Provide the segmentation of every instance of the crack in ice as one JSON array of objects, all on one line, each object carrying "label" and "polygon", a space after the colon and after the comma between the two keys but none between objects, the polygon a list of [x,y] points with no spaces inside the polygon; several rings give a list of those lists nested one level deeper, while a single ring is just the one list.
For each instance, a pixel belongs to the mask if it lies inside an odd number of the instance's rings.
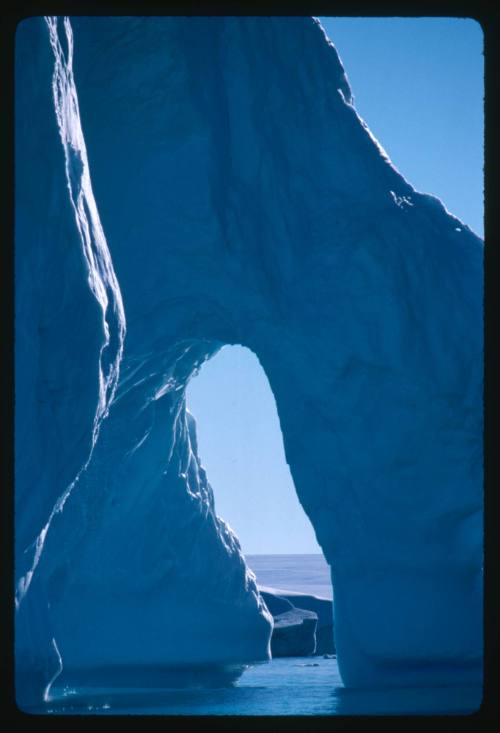
[{"label": "crack in ice", "polygon": [[62,658],[57,645],[56,640],[52,637],[52,645],[56,654],[58,661],[58,667],[54,674],[48,683],[44,690],[43,697],[44,702],[51,702],[50,690],[54,682],[59,676],[63,670],[63,663]]}]

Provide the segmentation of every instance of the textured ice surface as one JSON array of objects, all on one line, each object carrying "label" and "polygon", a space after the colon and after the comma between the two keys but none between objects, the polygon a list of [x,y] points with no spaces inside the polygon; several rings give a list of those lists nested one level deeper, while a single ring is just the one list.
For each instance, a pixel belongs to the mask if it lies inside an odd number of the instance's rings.
[{"label": "textured ice surface", "polygon": [[185,409],[184,389],[193,373],[224,344],[242,343],[258,355],[276,399],[287,458],[300,499],[330,565],[335,593],[335,637],[341,679],[350,686],[470,683],[479,681],[482,645],[482,242],[435,198],[415,191],[394,168],[352,106],[349,86],[336,53],[316,22],[307,18],[78,18],[69,22],[31,18],[19,25],[16,48],[16,639],[17,698],[21,705],[50,693],[50,682],[95,668],[226,663],[267,658],[271,622],[233,534],[214,512],[213,493],[198,457],[194,421]]},{"label": "textured ice surface", "polygon": [[297,608],[293,608],[274,616],[274,626],[271,641],[271,652],[273,658],[287,656],[306,656],[314,654],[316,650],[316,640],[317,616],[314,612]]},{"label": "textured ice surface", "polygon": [[[259,590],[268,608],[275,620],[278,614],[286,613],[294,608],[307,610],[314,613],[317,617],[315,654],[330,654],[335,652],[333,629],[333,605],[331,600],[301,593],[260,586]],[[276,634],[276,625],[273,631],[272,643]],[[276,656],[274,651],[272,646],[273,656]]]}]

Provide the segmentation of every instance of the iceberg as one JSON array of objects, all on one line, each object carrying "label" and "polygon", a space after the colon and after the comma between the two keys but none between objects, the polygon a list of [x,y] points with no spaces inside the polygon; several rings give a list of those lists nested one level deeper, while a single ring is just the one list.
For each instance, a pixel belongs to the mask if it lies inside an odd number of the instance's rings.
[{"label": "iceberg", "polygon": [[435,197],[415,190],[395,168],[354,108],[348,81],[334,46],[314,18],[207,17],[31,18],[20,23],[16,36],[15,164],[16,168],[15,254],[16,372],[15,458],[16,698],[24,710],[50,695],[52,685],[97,677],[109,686],[119,679],[168,679],[170,670],[189,665],[218,670],[269,658],[273,622],[232,529],[216,514],[213,493],[197,449],[195,421],[186,408],[185,389],[192,375],[225,344],[242,344],[258,355],[276,399],[286,454],[300,502],[311,521],[333,576],[335,646],[342,680],[347,687],[466,685],[481,682],[483,533],[482,456],[482,241]]},{"label": "iceberg", "polygon": [[[333,621],[333,602],[327,598],[297,592],[263,586],[258,586],[261,595],[265,602],[268,609],[272,614],[274,621],[278,617],[291,611],[303,611],[307,613],[313,613],[317,619],[315,631],[315,654],[334,654],[335,650],[334,644]],[[275,624],[271,641],[271,646],[274,658],[276,654],[273,649],[273,644],[276,634],[276,624]]]}]

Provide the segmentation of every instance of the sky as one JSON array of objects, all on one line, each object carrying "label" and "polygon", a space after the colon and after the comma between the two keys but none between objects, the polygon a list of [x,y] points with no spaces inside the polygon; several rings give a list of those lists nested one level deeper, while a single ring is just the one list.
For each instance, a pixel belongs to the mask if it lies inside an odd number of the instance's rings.
[{"label": "sky", "polygon": [[459,218],[477,234],[483,238],[483,106],[484,84],[483,34],[480,25],[472,19],[442,18],[322,18],[320,22],[337,49],[347,74],[358,112],[385,149],[395,166],[417,190],[438,196],[449,211]]},{"label": "sky", "polygon": [[[475,21],[467,19],[432,18],[320,18],[323,27],[335,45],[346,70],[358,112],[385,149],[395,166],[417,190],[438,195],[450,212],[483,237],[483,82],[482,30]],[[314,531],[298,501],[290,472],[286,463],[275,401],[265,374],[254,353],[240,346],[227,346],[204,366],[188,387],[187,402],[197,421],[200,456],[214,490],[216,511],[237,532],[244,554],[303,553],[320,553]]]}]

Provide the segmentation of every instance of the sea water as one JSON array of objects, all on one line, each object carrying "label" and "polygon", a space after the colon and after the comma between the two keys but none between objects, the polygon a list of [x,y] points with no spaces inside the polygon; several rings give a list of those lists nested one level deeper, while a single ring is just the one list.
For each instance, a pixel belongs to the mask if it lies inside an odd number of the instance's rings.
[{"label": "sea water", "polygon": [[[336,657],[284,657],[248,666],[234,682],[215,686],[192,685],[181,689],[150,689],[57,688],[57,683],[50,691],[51,698],[43,710],[31,711],[52,714],[95,715],[115,715],[119,714],[201,716],[220,715],[253,716],[397,715],[468,714],[477,710],[481,702],[481,690],[477,688],[456,688],[448,687],[411,689],[351,690],[344,688],[340,677]],[[322,555],[252,555],[247,557],[247,562],[256,575],[258,585],[332,598],[332,591],[328,566]]]}]

